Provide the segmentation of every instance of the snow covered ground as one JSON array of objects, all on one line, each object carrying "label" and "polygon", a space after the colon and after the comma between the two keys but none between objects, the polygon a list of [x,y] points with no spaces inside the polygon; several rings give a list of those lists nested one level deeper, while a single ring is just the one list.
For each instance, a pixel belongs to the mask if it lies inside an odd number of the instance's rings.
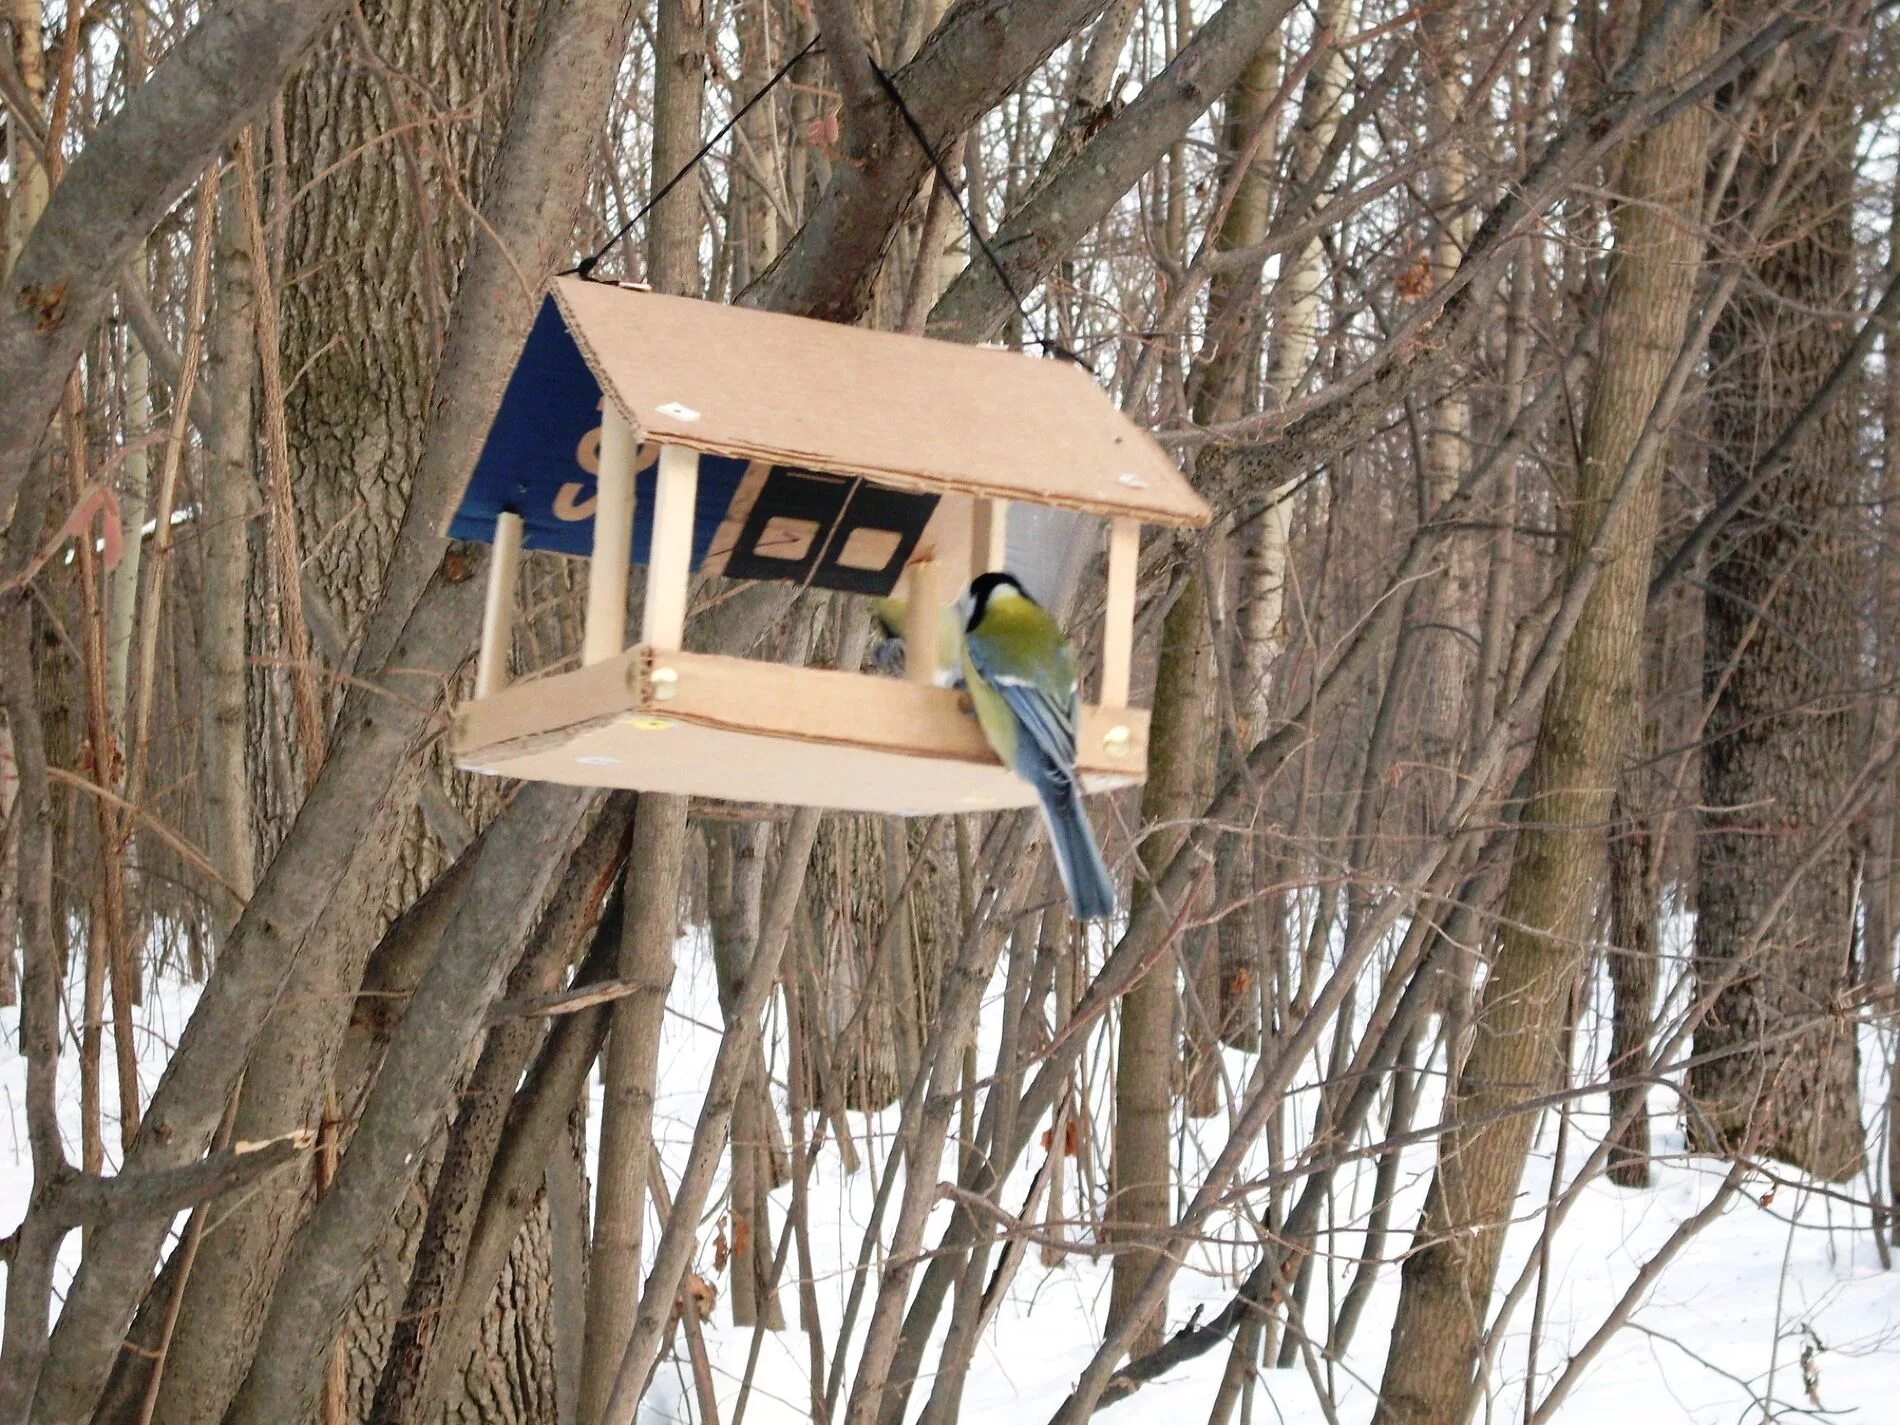
[{"label": "snow covered ground", "polygon": [[[1863,1210],[1786,1185],[1761,1207],[1769,1183],[1752,1181],[1675,1259],[1562,1404],[1559,1420],[1737,1425],[1798,1415],[1900,1421],[1900,1270],[1884,1272]],[[1615,1305],[1645,1261],[1717,1192],[1728,1165],[1685,1153],[1682,1131],[1657,1093],[1655,1186],[1631,1192],[1599,1178],[1586,1186],[1552,1242],[1538,1357],[1537,1400]],[[1052,1416],[1099,1343],[1109,1295],[1109,1265],[1076,1254],[1048,1269],[1031,1249],[983,1340],[963,1394],[963,1420],[1036,1422]],[[656,1120],[670,1172],[682,1167],[717,1040],[718,1006],[709,953],[686,944],[672,991]],[[812,1192],[814,1260],[837,1268],[816,1283],[828,1353],[833,1347],[895,1115],[852,1116],[866,1164],[847,1179],[830,1151],[818,1163]],[[1396,1264],[1381,1273],[1345,1360],[1318,1364],[1343,1425],[1370,1421],[1399,1288]],[[745,1419],[782,1425],[808,1420],[808,1345],[796,1330],[764,1337]],[[1100,1420],[1205,1421],[1228,1354],[1221,1347],[1102,1413]],[[1233,1219],[1214,1225],[1237,1245],[1203,1250],[1177,1278],[1170,1299],[1168,1330],[1224,1307],[1254,1256]],[[1524,1180],[1522,1220],[1510,1236],[1499,1280],[1509,1284],[1537,1250],[1557,1139],[1554,1118],[1542,1133]],[[1262,1374],[1252,1420],[1321,1425],[1328,1417],[1305,1366]],[[1480,1421],[1523,1420],[1530,1299],[1516,1313]],[[724,1420],[731,1420],[754,1332],[733,1328],[723,1296],[706,1334]],[[1340,1176],[1335,1292],[1349,1280],[1372,1168]],[[1433,1145],[1408,1150],[1388,1252],[1404,1249],[1431,1173]],[[696,1419],[685,1362],[667,1361],[642,1411],[643,1424]],[[1565,1159],[1571,1173],[1585,1161],[1607,1123],[1604,1103],[1592,1098],[1573,1113]],[[1869,1105],[1883,1101],[1889,1049],[1870,1035],[1863,1054]],[[1226,1141],[1224,1117],[1193,1125],[1207,1159]],[[1021,1204],[1038,1160],[1031,1154],[1003,1194],[1005,1205]],[[704,1230],[698,1270],[711,1278],[717,1204]],[[1438,1081],[1430,1078],[1417,1122],[1436,1120]],[[1801,1360],[1809,1346],[1819,1405],[1806,1395]],[[1602,1057],[1597,1036],[1578,1045],[1580,1068]],[[1884,1154],[1884,1134],[1870,1108],[1870,1151]],[[1249,1059],[1230,1055],[1229,1081],[1244,1082]],[[940,1203],[926,1241],[934,1240],[950,1209]],[[929,1394],[923,1384],[912,1395],[913,1418]],[[789,1206],[787,1188],[774,1195],[775,1214]],[[955,1174],[954,1146],[946,1154],[943,1177]],[[784,1307],[795,1324],[796,1300],[788,1291]],[[1309,1100],[1292,1117],[1311,1118]]]},{"label": "snow covered ground", "polygon": [[[1900,1420],[1900,1271],[1883,1271],[1864,1210],[1787,1183],[1763,1206],[1766,1181],[1751,1181],[1666,1270],[1562,1405],[1560,1420],[1729,1424],[1799,1417]],[[1725,1166],[1684,1153],[1679,1123],[1657,1117],[1657,1185],[1641,1192],[1590,1182],[1551,1243],[1533,1395],[1538,1400],[1617,1302],[1643,1262],[1717,1191]],[[1032,1248],[982,1342],[963,1397],[965,1421],[1047,1420],[1092,1354],[1107,1307],[1109,1267],[1077,1253],[1048,1268]],[[827,1354],[834,1349],[863,1229],[894,1129],[895,1113],[850,1117],[864,1165],[848,1178],[829,1149],[814,1171],[811,1228]],[[684,939],[670,1002],[656,1124],[670,1176],[682,1168],[717,1042],[718,1006],[710,956],[696,936]],[[1397,1292],[1397,1267],[1384,1270],[1345,1360],[1316,1363],[1340,1422],[1369,1421]],[[23,1210],[30,1182],[15,1010],[0,1011],[0,1234],[11,1230]],[[796,1329],[764,1338],[744,1419],[759,1425],[809,1420],[808,1343]],[[1168,1313],[1171,1331],[1198,1308],[1217,1312],[1252,1259],[1244,1230],[1232,1218],[1214,1224],[1234,1245],[1203,1247],[1176,1280]],[[1220,1348],[1109,1410],[1102,1420],[1204,1420],[1227,1355]],[[732,1421],[754,1332],[734,1329],[712,1256],[721,1204],[716,1194],[703,1226],[697,1269],[720,1287],[721,1301],[706,1331],[724,1421]],[[1509,1283],[1537,1250],[1556,1146],[1555,1120],[1546,1126],[1524,1180],[1521,1220],[1510,1236],[1500,1282]],[[1318,1425],[1328,1413],[1305,1365],[1262,1374],[1250,1419]],[[1528,1298],[1514,1317],[1481,1420],[1522,1420],[1532,1310]],[[141,1054],[148,1089],[190,1011],[192,989],[161,983],[143,1008]],[[1371,1168],[1340,1176],[1332,1300],[1349,1279]],[[666,1360],[639,1417],[650,1425],[696,1418],[685,1362]],[[1403,1249],[1432,1165],[1428,1143],[1407,1152],[1391,1250]],[[1602,1102],[1589,1100],[1571,1116],[1566,1173],[1583,1162],[1604,1122]],[[1870,1034],[1864,1045],[1869,1104],[1880,1101],[1891,1048]],[[1220,1117],[1196,1125],[1186,1161],[1218,1152],[1227,1130]],[[60,1087],[75,1159],[77,1155],[77,1068],[70,1064]],[[1022,1202],[1035,1156],[1008,1185],[1005,1204]],[[1601,1054],[1598,1038],[1587,1026],[1577,1053],[1584,1066]],[[117,1150],[110,1070],[106,1075],[108,1155]],[[1418,1121],[1429,1124],[1437,1110],[1434,1077]],[[774,1231],[789,1203],[789,1187],[774,1195]],[[1071,1172],[1064,1215],[1080,1217]],[[1227,1067],[1241,1082],[1249,1063],[1236,1054]],[[796,1324],[797,1296],[787,1287],[784,1308]],[[66,1271],[77,1253],[77,1236],[67,1242]],[[929,1389],[919,1386],[912,1407],[921,1410]],[[931,1239],[949,1210],[940,1204]]]}]

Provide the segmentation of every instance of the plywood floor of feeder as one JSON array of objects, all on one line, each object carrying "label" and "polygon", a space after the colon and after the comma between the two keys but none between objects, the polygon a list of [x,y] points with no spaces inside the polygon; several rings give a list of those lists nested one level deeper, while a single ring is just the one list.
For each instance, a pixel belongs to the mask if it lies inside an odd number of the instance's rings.
[{"label": "plywood floor of feeder", "polygon": [[[533,780],[902,815],[996,810],[1034,804],[1033,791],[996,760],[959,692],[887,678],[637,647],[610,661],[521,684],[465,705],[456,718],[454,748],[457,764],[467,770]],[[1143,709],[1082,708],[1079,761],[1086,789],[1104,791],[1141,782],[1145,773],[1149,714]]]}]

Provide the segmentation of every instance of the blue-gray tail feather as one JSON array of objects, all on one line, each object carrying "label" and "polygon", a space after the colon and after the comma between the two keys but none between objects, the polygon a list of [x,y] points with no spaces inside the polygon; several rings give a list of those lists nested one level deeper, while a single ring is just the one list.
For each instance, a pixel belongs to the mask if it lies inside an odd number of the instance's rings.
[{"label": "blue-gray tail feather", "polygon": [[1111,917],[1117,912],[1117,902],[1114,887],[1097,845],[1083,802],[1072,783],[1045,781],[1039,788],[1041,805],[1057,866],[1076,918],[1086,921]]}]

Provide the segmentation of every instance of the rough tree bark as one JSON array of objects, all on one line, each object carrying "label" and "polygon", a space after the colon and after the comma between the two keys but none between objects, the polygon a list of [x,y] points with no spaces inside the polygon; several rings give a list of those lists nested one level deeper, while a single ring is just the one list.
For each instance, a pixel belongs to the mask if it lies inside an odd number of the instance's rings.
[{"label": "rough tree bark", "polygon": [[433,958],[409,1000],[334,1178],[288,1247],[279,1284],[271,1297],[248,1374],[225,1416],[228,1425],[266,1425],[303,1417],[315,1404],[335,1335],[359,1293],[372,1257],[413,1181],[417,1162],[447,1114],[443,1085],[456,1083],[486,1012],[544,903],[548,887],[593,796],[586,790],[536,783],[526,786],[474,844],[468,887]]},{"label": "rough tree bark", "polygon": [[[1255,944],[1255,932],[1271,915],[1278,899],[1261,916],[1249,899],[1263,865],[1254,836],[1242,836],[1218,869],[1214,905],[1233,908],[1213,927],[1196,935],[1198,954],[1188,958],[1183,1013],[1187,1112],[1201,1118],[1218,1110],[1218,1045],[1258,1040],[1257,973],[1263,947]],[[1265,238],[1270,211],[1278,118],[1274,103],[1281,81],[1281,38],[1276,35],[1258,50],[1227,94],[1222,124],[1224,155],[1221,190],[1232,194],[1224,219],[1210,243],[1221,254],[1254,247]],[[1259,292],[1263,264],[1246,263],[1237,271],[1219,271],[1208,285],[1209,321],[1191,397],[1194,419],[1202,426],[1239,418],[1258,398]],[[1237,653],[1230,661],[1239,738],[1248,739],[1258,722],[1258,688],[1244,677],[1244,657]],[[1231,538],[1210,551],[1209,576],[1215,584],[1217,617],[1226,618],[1231,543],[1244,550],[1248,540]],[[1214,757],[1230,767],[1239,751],[1232,736],[1213,736],[1204,761],[1211,775]],[[1207,726],[1219,729],[1218,714]]]},{"label": "rough tree bark", "polygon": [[[1108,1197],[1104,1210],[1104,1240],[1123,1245],[1114,1258],[1108,1320],[1111,1331],[1129,1317],[1132,1301],[1154,1264],[1153,1253],[1134,1246],[1172,1221],[1170,1112],[1177,1061],[1176,1012],[1179,1004],[1177,951],[1170,945],[1121,1001],[1115,1082],[1115,1126]],[[1142,874],[1135,887],[1137,902],[1155,897],[1154,882],[1185,839],[1184,827],[1196,810],[1194,795],[1213,669],[1204,587],[1198,576],[1189,575],[1163,626],[1150,739],[1149,776],[1142,792]],[[1160,1343],[1166,1310],[1143,1323],[1133,1352],[1139,1354]],[[1168,904],[1163,912],[1172,920],[1181,908]]]},{"label": "rough tree bark", "polygon": [[115,116],[93,133],[31,230],[21,235],[0,307],[0,366],[11,378],[0,386],[0,518],[7,519],[69,373],[139,245],[251,112],[267,100],[343,7],[342,0],[235,0],[212,8],[165,56],[149,81],[139,87]]},{"label": "rough tree bark", "polygon": [[[707,41],[704,0],[658,0],[654,39],[655,61],[653,140],[649,185],[656,191],[681,171],[701,146]],[[683,182],[654,208],[647,221],[647,280],[657,291],[697,295],[701,287],[700,238],[703,225],[700,185],[697,174]]]},{"label": "rough tree bark", "polygon": [[[483,0],[397,0],[340,29],[286,88],[283,183],[300,197],[286,209],[281,352],[265,355],[302,379],[287,383],[283,415],[294,481],[298,547],[351,647],[378,599],[415,470],[445,322],[500,124],[481,124],[478,116],[507,106],[519,52],[516,15],[503,19]],[[268,1137],[322,1120],[357,987],[384,920],[417,895],[437,861],[410,806],[364,827],[365,836],[390,843],[388,879],[348,910],[336,906],[329,954],[303,955],[246,1074],[235,1131],[240,1139]],[[310,1180],[282,1174],[239,1205],[203,1243],[185,1291],[153,1418],[155,1425],[180,1425],[221,1412],[240,1382],[291,1234],[312,1206]],[[260,668],[252,759],[262,815],[259,837],[267,856],[291,821],[308,785],[307,750],[286,736],[291,698],[283,669]],[[373,1285],[350,1330],[351,1394],[367,1407],[385,1349],[400,1289]],[[422,76],[456,123],[429,116],[410,141],[386,142],[383,135],[419,116],[414,86]],[[389,1258],[404,1264],[420,1227],[420,1207],[391,1242]],[[262,637],[283,615],[267,602],[252,617]],[[546,1350],[521,1350],[520,1361],[546,1360]]]},{"label": "rough tree bark", "polygon": [[[536,308],[535,293],[520,276],[550,272],[568,251],[586,163],[630,18],[620,0],[568,0],[545,10],[499,155],[482,226],[492,240],[476,245],[446,332],[441,382],[430,406],[412,503],[381,605],[371,623],[355,670],[360,687],[348,696],[317,784],[231,936],[144,1118],[130,1162],[142,1170],[171,1168],[201,1153],[295,957],[321,944],[323,913],[334,901],[362,893],[381,861],[357,833],[365,811],[416,794],[418,752],[444,684],[471,648],[481,606],[481,552],[451,547],[434,529],[441,505],[467,474]],[[126,1218],[99,1224],[69,1293],[35,1399],[36,1420],[77,1424],[89,1416],[165,1236],[166,1222]]]},{"label": "rough tree bark", "polygon": [[[1662,910],[1656,888],[1652,831],[1646,820],[1630,814],[1627,792],[1619,791],[1610,828],[1610,934],[1606,954],[1614,998],[1609,1068],[1612,1079],[1629,1079],[1643,1071],[1652,1036],[1658,972],[1658,917]],[[1649,1083],[1626,1082],[1609,1090],[1610,1118],[1614,1122],[1627,1120],[1612,1149],[1607,1173],[1620,1186],[1643,1187],[1649,1184],[1650,1121],[1647,1106]]]},{"label": "rough tree bark", "polygon": [[[521,1273],[516,1263],[503,1272],[502,1290],[516,1311],[484,1312],[483,1337],[471,1361],[467,1348],[444,1340],[450,1309],[463,1292],[470,1245],[511,1101],[525,1067],[546,1036],[546,1021],[516,1016],[492,1027],[465,1090],[429,1195],[420,1240],[368,1418],[385,1425],[437,1419],[448,1402],[456,1416],[472,1421],[487,1416],[543,1418],[554,1401],[552,1372],[509,1370],[509,1357],[520,1347],[502,1338],[514,1313],[545,1309],[547,1276],[516,1282]],[[607,886],[622,870],[634,799],[626,793],[609,799],[571,861],[526,953],[511,974],[506,993],[510,999],[552,990],[579,942],[587,933],[617,932],[622,910],[618,895],[610,912],[600,913]],[[477,1395],[504,1399],[511,1408],[468,1409]],[[517,1236],[518,1247],[538,1248],[542,1235],[532,1231]],[[471,1376],[488,1388],[477,1393],[466,1386]],[[516,1393],[521,1386],[538,1392],[531,1402]]]},{"label": "rough tree bark", "polygon": [[251,830],[251,783],[246,764],[246,589],[249,567],[249,520],[256,503],[252,437],[256,356],[253,307],[254,291],[238,186],[244,177],[232,173],[221,190],[215,268],[217,282],[209,351],[208,381],[216,424],[207,441],[208,466],[203,484],[204,507],[200,630],[203,764],[202,781],[207,857],[234,894],[216,901],[220,930],[228,930],[249,898],[255,877]]},{"label": "rough tree bark", "polygon": [[[1859,476],[1855,402],[1843,400],[1810,427],[1790,459],[1735,521],[1707,576],[1705,681],[1713,704],[1704,751],[1696,967],[1704,982],[1728,976],[1756,923],[1808,855],[1808,833],[1831,815],[1854,767],[1852,687],[1858,680],[1853,501]],[[1852,979],[1853,913],[1851,847],[1843,841],[1804,872],[1761,942],[1757,960],[1728,981],[1695,1036],[1690,1089],[1705,1117],[1693,1141],[1715,1151],[1748,1147],[1841,1182],[1859,1172],[1863,1152],[1853,1020],[1839,1011]],[[1828,315],[1853,306],[1854,242],[1851,224],[1855,104],[1847,92],[1820,92],[1821,47],[1807,45],[1784,55],[1744,143],[1737,189],[1757,191],[1777,163],[1777,145],[1819,107],[1819,126],[1744,282],[1710,336],[1712,483],[1721,490],[1740,481],[1829,373],[1851,335]]]},{"label": "rough tree bark", "polygon": [[643,795],[635,814],[629,865],[633,877],[619,954],[618,978],[639,988],[612,1007],[608,1042],[601,1060],[603,1099],[597,1196],[588,1285],[580,1399],[581,1419],[599,1420],[612,1391],[614,1374],[633,1327],[638,1302],[661,1022],[673,973],[686,834],[686,797]]},{"label": "rough tree bark", "polygon": [[[1604,836],[1617,764],[1630,729],[1630,691],[1640,657],[1646,591],[1657,516],[1661,461],[1654,455],[1633,466],[1646,424],[1671,413],[1657,409],[1683,338],[1701,245],[1695,222],[1703,180],[1705,117],[1695,108],[1636,139],[1622,166],[1596,381],[1586,410],[1575,496],[1569,512],[1567,575],[1578,577],[1604,521],[1614,515],[1608,550],[1548,695],[1527,774],[1529,797],[1505,895],[1496,950],[1475,1020],[1475,1037],[1447,1105],[1446,1118],[1472,1117],[1477,1123],[1441,1138],[1438,1165],[1404,1273],[1378,1418],[1390,1425],[1457,1425],[1463,1418],[1503,1238],[1536,1123],[1534,1115],[1485,1116],[1552,1088],[1563,1072],[1558,1046],[1602,880]],[[1700,20],[1674,46],[1677,66],[1693,65],[1715,41],[1714,25]]]},{"label": "rough tree bark", "polygon": [[[612,1395],[616,1370],[634,1329],[641,1273],[661,1022],[672,974],[688,828],[685,796],[647,794],[636,809],[630,865],[636,869],[620,951],[619,975],[640,991],[613,1006],[601,1068],[603,1098],[597,1196],[588,1284],[579,1407],[582,1420],[599,1421]],[[700,0],[659,0],[655,42],[654,131],[649,184],[654,193],[686,166],[700,145],[704,80],[704,16]],[[699,192],[696,174],[673,191],[649,216],[646,252],[647,280],[655,291],[696,296],[701,289]]]}]

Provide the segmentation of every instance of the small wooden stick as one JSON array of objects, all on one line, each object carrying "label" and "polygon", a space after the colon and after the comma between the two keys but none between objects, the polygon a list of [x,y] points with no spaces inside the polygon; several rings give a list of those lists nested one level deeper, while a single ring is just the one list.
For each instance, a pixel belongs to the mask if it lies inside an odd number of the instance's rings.
[{"label": "small wooden stick", "polygon": [[1007,525],[1009,501],[1002,499],[977,498],[973,501],[972,528],[972,575],[1004,570],[1007,564]]},{"label": "small wooden stick", "polygon": [[699,453],[686,448],[668,445],[661,448],[658,464],[652,534],[647,566],[642,642],[657,651],[678,651],[682,646],[692,558]]},{"label": "small wooden stick", "polygon": [[1127,707],[1130,691],[1133,629],[1136,599],[1136,579],[1141,526],[1135,519],[1117,518],[1110,521],[1108,540],[1108,566],[1101,683],[1098,703],[1104,707]]},{"label": "small wooden stick", "polygon": [[619,656],[625,649],[625,614],[635,506],[635,463],[637,444],[631,427],[610,400],[604,406],[583,644],[583,665],[593,665]]},{"label": "small wooden stick", "polygon": [[939,568],[933,560],[920,560],[910,565],[905,622],[905,662],[908,681],[933,685],[939,668],[939,633],[942,605]]},{"label": "small wooden stick", "polygon": [[512,615],[523,530],[522,518],[514,511],[504,511],[497,518],[486,595],[474,695],[479,699],[491,696],[506,686]]}]

